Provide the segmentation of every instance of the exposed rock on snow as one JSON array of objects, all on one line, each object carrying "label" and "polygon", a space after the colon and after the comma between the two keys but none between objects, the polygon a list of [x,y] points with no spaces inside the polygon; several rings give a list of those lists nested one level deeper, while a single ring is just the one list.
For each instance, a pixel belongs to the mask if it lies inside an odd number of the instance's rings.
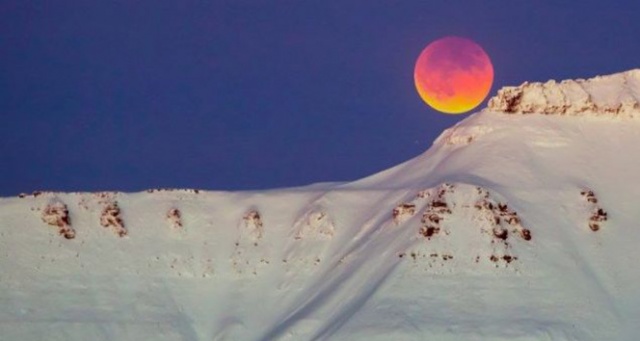
[{"label": "exposed rock on snow", "polygon": [[120,215],[121,213],[120,207],[116,201],[107,203],[103,210],[100,219],[100,225],[106,228],[111,227],[114,232],[120,237],[127,236],[127,231],[125,227],[124,222]]},{"label": "exposed rock on snow", "polygon": [[199,194],[201,190],[197,189],[191,189],[185,188],[181,189],[173,188],[154,188],[152,189],[147,189],[146,192],[148,193],[152,193],[173,192],[180,192],[194,194]]},{"label": "exposed rock on snow", "polygon": [[179,229],[183,226],[182,223],[182,215],[180,210],[176,208],[170,208],[166,215],[168,221],[170,225],[173,229]]},{"label": "exposed rock on snow", "polygon": [[581,190],[581,196],[585,199],[589,206],[590,215],[588,225],[591,230],[595,232],[599,230],[602,223],[608,219],[608,214],[603,208],[599,206],[597,197],[592,190]]},{"label": "exposed rock on snow", "polygon": [[535,82],[531,83],[526,82],[516,87],[505,87],[499,90],[496,96],[490,99],[486,110],[493,112],[528,114],[533,113],[567,115],[593,114],[598,115],[611,115],[625,117],[640,117],[640,68],[620,73],[604,76],[599,76],[586,80],[565,80],[559,83],[553,80],[543,83]]},{"label": "exposed rock on snow", "polygon": [[479,192],[484,192],[485,194],[481,199],[474,204],[474,208],[484,213],[491,215],[494,223],[491,232],[494,238],[504,241],[508,239],[510,232],[517,234],[523,239],[529,242],[532,238],[530,230],[522,226],[520,218],[516,212],[508,207],[507,203],[497,202],[490,197],[488,191],[478,188]]},{"label": "exposed rock on snow", "polygon": [[445,195],[448,193],[453,193],[455,186],[446,182],[433,191],[428,197],[432,199],[428,202],[427,206],[422,215],[421,222],[422,225],[419,229],[419,234],[423,236],[428,240],[429,240],[435,235],[439,234],[441,229],[440,224],[442,220],[444,220],[446,215],[450,215],[452,212],[446,200]]},{"label": "exposed rock on snow", "polygon": [[[506,267],[520,258],[516,254],[520,244],[528,242],[532,239],[531,231],[523,226],[520,216],[504,201],[499,201],[485,187],[446,183],[439,186],[420,191],[413,201],[399,205],[394,210],[394,224],[405,226],[413,214],[408,214],[423,206],[418,235],[428,241],[398,254],[399,259],[412,259],[417,265],[426,261],[428,271],[450,271],[450,266],[470,269],[487,260],[495,267]],[[461,217],[467,224],[460,224]],[[406,212],[404,218],[402,212]]]},{"label": "exposed rock on snow", "polygon": [[395,223],[399,224],[405,221],[414,215],[416,211],[416,205],[412,203],[402,203],[394,208],[392,212],[392,216]]},{"label": "exposed rock on snow", "polygon": [[447,145],[462,146],[467,145],[471,143],[482,136],[487,134],[494,130],[491,126],[482,125],[478,126],[455,126],[451,128],[446,129],[433,143],[444,143]]},{"label": "exposed rock on snow", "polygon": [[243,233],[251,239],[256,242],[262,238],[264,233],[263,224],[260,213],[256,210],[251,210],[245,214],[243,218],[243,229],[244,227]]},{"label": "exposed rock on snow", "polygon": [[42,220],[49,225],[58,227],[58,233],[63,236],[67,239],[71,239],[75,238],[75,230],[71,227],[71,223],[69,215],[69,211],[66,204],[59,201],[53,201],[46,206],[42,212]]}]

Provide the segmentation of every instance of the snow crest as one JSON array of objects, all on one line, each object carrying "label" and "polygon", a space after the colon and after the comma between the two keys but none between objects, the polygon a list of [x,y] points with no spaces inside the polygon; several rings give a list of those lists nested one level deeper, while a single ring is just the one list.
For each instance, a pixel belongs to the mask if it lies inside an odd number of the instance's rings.
[{"label": "snow crest", "polygon": [[604,76],[597,76],[590,79],[564,80],[559,83],[553,80],[544,83],[536,82],[531,83],[526,82],[519,86],[504,87],[498,91],[497,95],[489,100],[486,111],[514,114],[527,114],[532,113],[570,115],[583,115],[588,114],[620,116],[630,118],[640,118],[640,68],[628,71]]}]

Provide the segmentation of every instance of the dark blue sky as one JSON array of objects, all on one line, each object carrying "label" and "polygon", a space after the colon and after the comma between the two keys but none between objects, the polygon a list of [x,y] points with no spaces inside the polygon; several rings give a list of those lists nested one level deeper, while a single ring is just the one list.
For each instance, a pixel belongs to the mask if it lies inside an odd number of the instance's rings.
[{"label": "dark blue sky", "polygon": [[431,111],[419,98],[413,86],[413,66],[418,55],[429,42],[447,35],[463,36],[480,43],[491,57],[496,71],[492,94],[501,86],[519,84],[523,81],[586,77],[640,67],[640,1],[582,1],[578,2],[508,1],[180,1],[143,0],[133,1],[0,1],[0,195],[6,196],[38,189],[72,191],[120,190],[134,191],[158,187],[185,187],[209,189],[256,189],[302,185],[316,182],[353,180],[385,169],[422,153],[442,131],[468,115],[448,116]]}]

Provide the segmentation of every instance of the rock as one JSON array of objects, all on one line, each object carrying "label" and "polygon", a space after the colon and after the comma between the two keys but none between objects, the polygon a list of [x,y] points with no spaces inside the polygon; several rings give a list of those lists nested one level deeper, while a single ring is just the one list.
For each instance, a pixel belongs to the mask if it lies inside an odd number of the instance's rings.
[{"label": "rock", "polygon": [[485,111],[514,114],[529,114],[533,113],[563,115],[592,115],[599,116],[604,115],[640,118],[640,105],[638,101],[640,97],[640,68],[620,73],[604,76],[599,76],[586,80],[566,80],[559,83],[552,80],[545,83],[535,82],[526,82],[519,86],[511,86],[500,89],[495,97],[491,98]]},{"label": "rock", "polygon": [[75,238],[75,230],[71,227],[71,223],[68,210],[67,205],[59,201],[55,201],[50,203],[46,206],[42,212],[42,220],[49,225],[58,227],[58,233],[63,236],[67,239],[71,239]]}]

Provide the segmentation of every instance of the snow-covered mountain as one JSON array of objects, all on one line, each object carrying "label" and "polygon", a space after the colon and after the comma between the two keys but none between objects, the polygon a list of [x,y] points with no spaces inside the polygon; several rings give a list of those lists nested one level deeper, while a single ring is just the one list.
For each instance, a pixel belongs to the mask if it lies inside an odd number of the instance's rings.
[{"label": "snow-covered mountain", "polygon": [[352,183],[319,184],[306,187],[257,192],[223,192],[188,190],[153,190],[141,193],[38,193],[0,200],[0,340],[17,340],[519,340],[638,340],[640,335],[640,238],[640,107],[640,70],[588,80],[526,85],[501,90],[487,108],[445,131],[424,154],[390,169]]},{"label": "snow-covered mountain", "polygon": [[525,83],[517,87],[506,87],[500,90],[497,96],[489,101],[488,110],[507,113],[539,113],[546,114],[579,115],[586,113],[590,115],[620,115],[632,118],[640,113],[640,69],[606,76],[600,76],[587,80],[580,79],[576,80],[567,80],[557,83],[552,80],[545,83]]}]

